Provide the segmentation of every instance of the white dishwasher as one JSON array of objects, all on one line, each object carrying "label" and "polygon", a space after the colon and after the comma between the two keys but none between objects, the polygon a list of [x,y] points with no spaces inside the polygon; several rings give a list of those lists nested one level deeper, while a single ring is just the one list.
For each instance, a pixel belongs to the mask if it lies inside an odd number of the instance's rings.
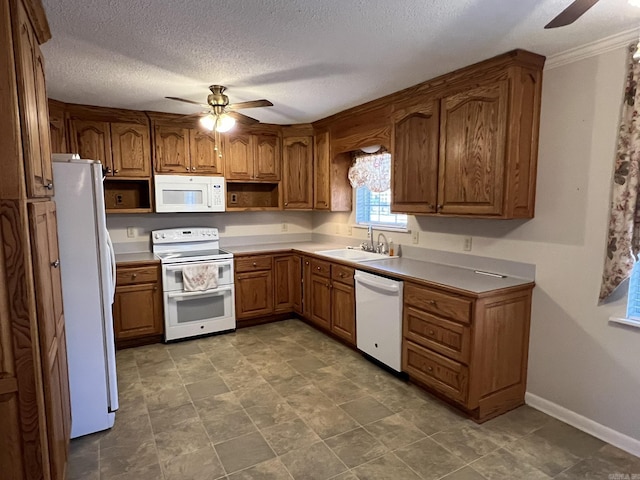
[{"label": "white dishwasher", "polygon": [[355,274],[356,304],[356,325],[357,345],[358,349],[398,372],[401,371],[402,312],[402,304],[403,282],[357,270]]}]

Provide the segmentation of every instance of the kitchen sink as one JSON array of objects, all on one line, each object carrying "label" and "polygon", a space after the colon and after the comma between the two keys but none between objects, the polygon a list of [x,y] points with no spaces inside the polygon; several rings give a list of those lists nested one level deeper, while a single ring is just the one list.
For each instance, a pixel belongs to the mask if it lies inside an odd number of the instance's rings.
[{"label": "kitchen sink", "polygon": [[359,249],[353,249],[345,248],[343,249],[339,249],[319,251],[315,252],[317,254],[337,259],[355,262],[362,262],[386,259],[391,258],[397,258],[397,256],[392,256],[371,252],[364,251]]}]

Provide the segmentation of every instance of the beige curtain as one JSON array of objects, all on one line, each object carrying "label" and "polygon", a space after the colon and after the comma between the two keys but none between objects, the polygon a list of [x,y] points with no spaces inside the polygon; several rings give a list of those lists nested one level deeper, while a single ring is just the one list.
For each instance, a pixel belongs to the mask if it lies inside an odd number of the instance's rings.
[{"label": "beige curtain", "polygon": [[633,44],[628,53],[628,72],[619,127],[610,213],[606,255],[599,301],[603,301],[630,275],[640,249],[640,196],[638,190],[640,183],[640,122],[638,118],[640,106],[640,91],[637,87],[640,80],[640,63],[633,60],[632,54],[637,46]]}]

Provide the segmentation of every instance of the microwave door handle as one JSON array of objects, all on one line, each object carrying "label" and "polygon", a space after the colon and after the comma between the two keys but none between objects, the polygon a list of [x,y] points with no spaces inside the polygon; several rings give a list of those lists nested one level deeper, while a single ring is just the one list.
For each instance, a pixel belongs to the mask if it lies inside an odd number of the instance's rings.
[{"label": "microwave door handle", "polygon": [[208,208],[212,208],[213,187],[213,185],[212,183],[208,183],[207,186],[207,193],[208,191],[207,200],[207,206]]},{"label": "microwave door handle", "polygon": [[177,298],[202,297],[210,296],[219,295],[225,292],[232,290],[232,287],[221,287],[223,288],[218,288],[214,290],[202,291],[188,292],[184,292],[168,293],[168,298],[172,299]]}]

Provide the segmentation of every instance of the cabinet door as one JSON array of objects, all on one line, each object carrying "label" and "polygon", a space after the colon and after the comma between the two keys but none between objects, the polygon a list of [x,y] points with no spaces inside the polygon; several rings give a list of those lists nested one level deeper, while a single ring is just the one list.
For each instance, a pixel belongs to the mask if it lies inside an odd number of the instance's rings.
[{"label": "cabinet door", "polygon": [[159,126],[155,126],[154,131],[156,153],[155,162],[155,170],[159,173],[185,173],[190,171],[189,152],[189,130],[181,127]]},{"label": "cabinet door", "polygon": [[330,330],[331,324],[331,302],[330,283],[329,279],[315,274],[311,274],[310,297],[311,295],[311,312],[310,321],[327,330]]},{"label": "cabinet door", "polygon": [[236,180],[248,180],[252,179],[254,174],[253,165],[253,152],[252,148],[251,135],[243,133],[228,134],[225,138],[224,145],[225,178]]},{"label": "cabinet door", "polygon": [[353,286],[348,285],[338,282],[333,282],[331,290],[331,331],[335,334],[355,345],[356,341],[355,328],[355,290]]},{"label": "cabinet door", "polygon": [[302,270],[302,314],[304,318],[309,319],[311,318],[311,261],[309,257],[303,257],[301,266]]},{"label": "cabinet door", "polygon": [[35,284],[36,288],[37,313],[45,404],[46,425],[49,448],[49,456],[52,467],[53,479],[64,480],[70,434],[71,420],[64,317],[63,312],[59,254],[58,250],[56,210],[53,202],[29,203],[30,221]]},{"label": "cabinet door", "polygon": [[68,153],[69,149],[67,143],[66,135],[65,118],[64,110],[55,104],[49,103],[49,123],[51,147],[51,153]]},{"label": "cabinet door", "polygon": [[284,256],[275,256],[273,261],[274,275],[274,308],[275,312],[289,311],[292,309],[294,288],[291,272],[293,263],[290,255]]},{"label": "cabinet door", "polygon": [[71,145],[73,153],[78,153],[82,159],[87,159],[98,160],[103,163],[108,172],[112,174],[112,158],[111,149],[110,126],[108,122],[102,122],[88,121],[77,119],[70,119],[71,141]]},{"label": "cabinet door", "polygon": [[294,312],[302,314],[302,258],[298,255],[295,254],[291,256],[290,265],[290,279],[292,286],[292,293],[291,298],[292,304],[292,308]]},{"label": "cabinet door", "polygon": [[221,145],[216,145],[214,134],[198,130],[190,130],[190,143],[191,169],[192,173],[208,174],[213,175],[223,175],[223,170],[222,159],[220,154],[222,150]]},{"label": "cabinet door", "polygon": [[436,211],[438,175],[438,148],[439,128],[438,101],[428,100],[417,105],[405,107],[398,105],[394,114],[392,168],[392,210],[397,212],[416,213],[431,213]]},{"label": "cabinet door", "polygon": [[[18,1],[18,27],[15,52],[16,56],[17,77],[20,94],[18,98],[20,102],[20,111],[22,127],[22,140],[27,180],[28,197],[44,197],[53,195],[51,176],[50,144],[48,130],[48,118],[42,58],[28,18],[22,3]],[[40,132],[41,124],[46,116],[45,132]],[[46,139],[46,144],[41,143]],[[44,111],[40,112],[43,107]]]},{"label": "cabinet door", "polygon": [[122,286],[117,287],[113,306],[115,337],[117,341],[152,335],[159,335],[163,333],[162,301],[162,294],[157,283]]},{"label": "cabinet door", "polygon": [[311,209],[313,205],[313,146],[312,137],[290,137],[284,139],[283,158],[284,209]]},{"label": "cabinet door", "polygon": [[482,86],[447,97],[442,100],[441,113],[441,134],[439,176],[439,212],[444,214],[489,215],[500,215],[503,209],[503,190],[507,117],[508,81],[504,80],[490,85]]},{"label": "cabinet door", "polygon": [[319,210],[329,210],[331,197],[330,184],[330,145],[329,140],[330,136],[329,132],[323,132],[315,135],[314,162],[314,199],[313,208]]},{"label": "cabinet door", "polygon": [[111,134],[113,161],[113,174],[118,176],[147,177],[151,177],[151,161],[149,125],[130,123],[111,123]]},{"label": "cabinet door", "polygon": [[269,315],[273,313],[273,273],[270,269],[265,271],[241,273],[236,275],[236,315],[238,319],[249,318],[264,315]]},{"label": "cabinet door", "polygon": [[254,179],[274,181],[280,180],[281,148],[281,140],[278,135],[266,134],[253,135],[255,144],[254,169]]}]

